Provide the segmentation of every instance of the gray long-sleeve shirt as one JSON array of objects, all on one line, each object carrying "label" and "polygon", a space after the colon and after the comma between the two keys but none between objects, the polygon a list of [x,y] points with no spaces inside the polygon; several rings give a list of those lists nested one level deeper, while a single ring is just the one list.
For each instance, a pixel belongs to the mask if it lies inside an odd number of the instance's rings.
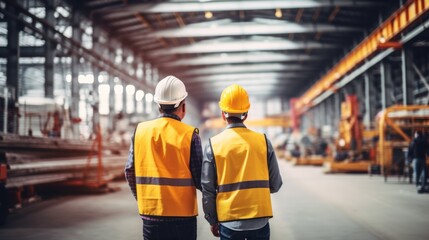
[{"label": "gray long-sleeve shirt", "polygon": [[[203,161],[201,179],[203,198],[203,208],[207,221],[212,225],[218,222],[216,207],[217,180],[215,160],[209,144],[205,145],[205,157]],[[279,170],[277,159],[271,143],[267,138],[269,178],[270,192],[274,193],[278,191],[282,185],[282,179]],[[260,218],[256,219],[252,219],[226,222],[220,223],[230,229],[238,231],[253,230],[261,228],[267,224],[269,218]],[[231,123],[225,128],[247,127],[242,123]]]}]

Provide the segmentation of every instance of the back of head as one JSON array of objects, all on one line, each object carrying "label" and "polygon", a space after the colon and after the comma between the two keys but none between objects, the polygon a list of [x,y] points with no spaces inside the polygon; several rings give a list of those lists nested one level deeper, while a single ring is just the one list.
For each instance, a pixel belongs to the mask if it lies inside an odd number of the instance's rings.
[{"label": "back of head", "polygon": [[224,89],[222,93],[220,98],[219,105],[220,109],[226,114],[226,118],[231,117],[236,117],[240,119],[244,118],[250,108],[250,103],[249,98],[247,92],[244,88],[239,85],[233,84]]},{"label": "back of head", "polygon": [[165,110],[173,110],[177,108],[182,101],[186,98],[188,94],[186,88],[184,84],[181,80],[174,76],[170,75],[162,79],[157,85],[155,89],[154,100],[158,105],[160,109]]}]

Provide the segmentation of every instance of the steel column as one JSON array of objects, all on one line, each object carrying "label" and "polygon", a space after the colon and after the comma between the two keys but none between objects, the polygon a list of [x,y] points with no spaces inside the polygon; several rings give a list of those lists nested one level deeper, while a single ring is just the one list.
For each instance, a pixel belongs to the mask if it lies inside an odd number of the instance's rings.
[{"label": "steel column", "polygon": [[152,84],[152,67],[150,63],[145,63],[144,66],[144,77],[145,83],[147,83],[150,87]]},{"label": "steel column", "polygon": [[321,121],[319,127],[320,128],[324,125],[326,124],[326,102],[323,102],[320,107],[320,111],[319,114],[321,114],[321,119],[320,119]]},{"label": "steel column", "polygon": [[365,99],[365,109],[364,120],[363,122],[366,128],[369,128],[371,124],[371,114],[370,95],[370,81],[368,73],[365,73],[364,76],[364,82],[365,96],[364,101]]},{"label": "steel column", "polygon": [[413,58],[411,50],[408,50],[404,48],[401,53],[402,63],[401,70],[402,68],[402,81],[403,101],[403,105],[412,105],[414,102],[414,97],[413,92],[415,83],[413,70],[412,65]]},{"label": "steel column", "polygon": [[380,93],[382,91],[378,89],[378,86],[382,86],[380,84],[380,79],[375,77],[374,74],[375,73],[369,73],[370,79],[370,96],[371,116],[371,120],[374,120],[374,117],[382,110],[381,101],[381,97]]},{"label": "steel column", "polygon": [[[146,62],[142,61],[141,64],[142,77],[141,80],[142,81],[145,83],[146,75]],[[145,116],[146,112],[146,107],[145,96],[147,93],[148,92],[144,92],[144,95],[141,101],[142,101],[142,115]]]},{"label": "steel column", "polygon": [[390,63],[386,62],[384,62],[384,74],[385,78],[386,100],[386,107],[388,107],[394,104],[395,100],[393,84],[392,72],[392,68]]},{"label": "steel column", "polygon": [[[145,66],[145,81],[149,86],[153,86],[153,69],[152,64],[148,63],[146,63]],[[154,111],[153,110],[154,103],[152,102],[145,102],[146,108],[147,108],[146,110],[147,112],[150,106],[151,108],[152,109],[150,113],[148,112],[148,114],[149,116],[153,114]],[[157,108],[159,107],[157,106],[156,106]],[[153,105],[151,106],[149,105]]]},{"label": "steel column", "polygon": [[335,93],[334,94],[334,101],[335,123],[335,128],[338,128],[338,124],[340,119],[341,119],[341,106],[340,91],[339,91]]},{"label": "steel column", "polygon": [[[94,81],[92,85],[92,96],[93,100],[92,105],[92,112],[93,116],[92,117],[93,131],[98,130],[96,129],[100,124],[100,94],[98,90],[100,83],[98,79],[100,76],[100,69],[96,66],[92,65],[92,73],[94,76]],[[101,31],[100,33],[100,28],[93,26],[92,37],[92,45],[93,49],[97,52],[102,52],[103,50],[101,46],[100,39]]]},{"label": "steel column", "polygon": [[[18,127],[18,109],[17,105],[19,94],[19,58],[20,54],[19,45],[19,25],[17,21],[13,18],[7,18],[7,49],[8,51],[6,69],[6,84],[7,90],[5,98],[7,102],[7,117],[6,119],[7,129],[2,129],[8,133],[17,133]],[[18,16],[18,10],[11,4],[7,3],[6,10],[14,16]]]},{"label": "steel column", "polygon": [[[45,58],[44,71],[45,76],[44,89],[44,93],[46,98],[54,98],[54,68],[55,48],[55,44],[49,39],[53,37],[53,33],[51,29],[47,28],[46,31],[47,38],[45,38],[45,43],[44,48],[45,52],[44,54]],[[46,0],[45,3],[45,8],[46,12],[45,19],[50,25],[55,26],[55,22],[54,11],[55,13],[54,4],[54,0]]]},{"label": "steel column", "polygon": [[381,97],[381,103],[382,109],[385,109],[386,107],[386,84],[385,67],[384,62],[381,62],[380,65],[380,79]]},{"label": "steel column", "polygon": [[380,93],[382,94],[381,98],[382,104],[382,108],[384,109],[392,105],[393,103],[393,88],[392,83],[391,68],[390,64],[389,64],[384,61],[383,60],[380,64],[381,87],[382,92]]},{"label": "steel column", "polygon": [[128,116],[127,109],[127,94],[126,89],[127,85],[126,82],[122,81],[123,90],[122,95],[122,103],[123,101],[122,108],[122,112],[124,115],[122,116],[126,117]]},{"label": "steel column", "polygon": [[116,98],[114,90],[115,85],[114,76],[113,77],[110,73],[108,79],[110,80],[108,80],[110,88],[109,95],[109,115],[108,128],[111,134],[115,129],[115,101],[116,103],[115,98]]},{"label": "steel column", "polygon": [[330,125],[332,128],[334,125],[334,120],[333,122],[334,112],[334,98],[331,97],[326,100],[327,107],[327,111],[326,115],[327,119],[327,125]]},{"label": "steel column", "polygon": [[[70,57],[72,58],[71,67],[71,74],[72,78],[71,85],[71,118],[78,119],[79,117],[79,107],[80,97],[79,92],[80,88],[78,80],[79,72],[79,64],[80,66],[79,58],[75,53]],[[76,9],[72,9],[72,37],[76,42],[80,42],[82,37],[82,31],[80,28],[80,17]],[[79,130],[79,125],[75,122],[73,125],[73,132],[74,138],[79,138],[80,133]]]},{"label": "steel column", "polygon": [[[97,127],[98,127],[100,123],[99,102],[99,83],[98,79],[100,75],[100,69],[96,66],[92,65],[93,76],[94,78],[92,94],[92,102],[93,118],[92,116],[93,131],[94,133],[98,133],[95,131],[98,131]],[[99,40],[100,32],[98,27],[93,27],[93,33],[92,38],[93,48],[95,52],[100,53],[101,53],[100,41]]]},{"label": "steel column", "polygon": [[152,74],[153,72],[152,77],[152,81],[153,85],[156,85],[158,83],[159,79],[159,72],[157,68],[153,67],[152,70]]},{"label": "steel column", "polygon": [[92,68],[94,79],[94,80],[92,88],[92,104],[91,102],[93,112],[92,121],[93,128],[93,132],[96,133],[97,129],[97,125],[98,127],[100,123],[99,104],[99,83],[98,79],[100,74],[100,70],[96,67],[93,66]]},{"label": "steel column", "polygon": [[[116,101],[115,88],[116,83],[115,82],[115,76],[111,74],[109,74],[109,90],[110,88],[109,95],[109,115],[108,128],[111,134],[115,131],[116,117],[115,105]],[[115,59],[115,54],[114,49],[109,49],[109,54],[111,59]]]},{"label": "steel column", "polygon": [[136,98],[136,94],[137,90],[136,88],[132,96],[132,102],[134,107],[133,110],[132,115],[135,116],[136,116],[137,112],[137,103],[138,105]]}]

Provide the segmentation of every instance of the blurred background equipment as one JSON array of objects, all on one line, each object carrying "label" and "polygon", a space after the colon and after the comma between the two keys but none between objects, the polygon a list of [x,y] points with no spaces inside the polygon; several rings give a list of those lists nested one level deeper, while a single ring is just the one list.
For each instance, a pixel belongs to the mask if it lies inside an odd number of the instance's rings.
[{"label": "blurred background equipment", "polygon": [[365,130],[362,120],[362,115],[360,114],[357,96],[353,95],[348,95],[345,100],[341,105],[341,119],[339,123],[338,136],[335,140],[333,155],[328,158],[324,163],[325,171],[330,173],[337,172],[356,172],[367,173],[371,164],[375,162],[375,138],[374,131],[370,130]]},{"label": "blurred background equipment", "polygon": [[[387,182],[388,176],[393,175],[403,176],[411,178],[411,171],[406,159],[408,147],[412,140],[415,131],[420,131],[425,135],[426,141],[429,131],[429,105],[411,105],[407,106],[395,105],[387,108],[378,114],[377,115],[377,125],[379,133],[378,136],[376,162],[374,166],[381,169],[381,173]],[[427,165],[429,165],[429,159],[426,159]]]}]

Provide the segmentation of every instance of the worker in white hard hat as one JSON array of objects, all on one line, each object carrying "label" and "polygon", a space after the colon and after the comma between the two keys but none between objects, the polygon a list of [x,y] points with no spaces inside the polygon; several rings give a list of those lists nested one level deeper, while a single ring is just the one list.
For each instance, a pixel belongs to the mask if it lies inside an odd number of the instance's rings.
[{"label": "worker in white hard hat", "polygon": [[282,180],[279,170],[276,156],[271,143],[265,135],[251,130],[244,125],[250,106],[249,98],[246,90],[237,84],[233,84],[223,90],[219,103],[223,120],[227,121],[227,126],[225,130],[210,139],[205,149],[205,157],[203,161],[201,181],[202,181],[203,205],[205,217],[211,226],[211,231],[214,236],[220,236],[220,240],[234,240],[255,239],[264,240],[270,238],[270,229],[268,221],[273,215],[272,211],[270,194],[278,191],[282,185]]},{"label": "worker in white hard hat", "polygon": [[139,123],[135,131],[130,148],[128,160],[125,169],[126,179],[138,203],[138,210],[143,220],[143,239],[147,240],[156,239],[179,239],[196,240],[196,217],[198,213],[196,189],[201,190],[201,178],[202,148],[198,129],[181,122],[186,113],[185,99],[188,94],[182,81],[174,76],[167,76],[158,83],[155,90],[154,100],[158,105],[160,114],[157,119]]}]

